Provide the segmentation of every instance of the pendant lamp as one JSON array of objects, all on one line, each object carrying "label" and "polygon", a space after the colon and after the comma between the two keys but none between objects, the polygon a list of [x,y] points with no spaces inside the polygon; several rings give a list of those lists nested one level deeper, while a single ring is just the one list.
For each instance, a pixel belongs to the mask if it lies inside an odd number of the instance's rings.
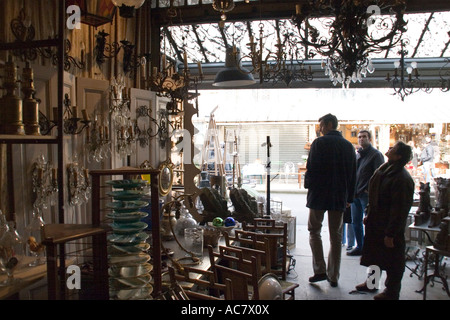
[{"label": "pendant lamp", "polygon": [[238,67],[238,62],[240,65],[240,51],[235,47],[227,47],[226,52],[225,67],[216,74],[213,86],[218,87],[236,87],[252,85],[256,82],[252,74],[246,69],[242,67]]},{"label": "pendant lamp", "polygon": [[119,13],[121,17],[126,18],[133,18],[135,15],[135,11],[142,6],[145,1],[146,0],[112,0],[113,4],[117,7],[119,7]]}]

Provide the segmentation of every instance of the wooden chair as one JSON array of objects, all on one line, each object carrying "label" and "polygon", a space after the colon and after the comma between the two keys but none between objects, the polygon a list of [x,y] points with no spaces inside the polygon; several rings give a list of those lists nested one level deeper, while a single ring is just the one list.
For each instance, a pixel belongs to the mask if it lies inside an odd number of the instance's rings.
[{"label": "wooden chair", "polygon": [[[266,237],[263,241],[257,241],[254,236],[254,232],[241,231],[237,231],[234,237],[231,237],[228,233],[224,233],[226,246],[234,249],[235,250],[241,250],[244,258],[247,259],[252,256],[258,257],[261,262],[261,274],[264,275],[268,273],[274,273],[271,267],[270,246],[269,241]],[[288,300],[295,300],[295,289],[299,287],[299,284],[280,279],[280,283],[283,291],[283,299]],[[248,247],[251,245],[255,246],[252,248]]]},{"label": "wooden chair", "polygon": [[[271,262],[271,272],[272,272],[280,276],[282,280],[286,280],[286,277],[289,264],[288,255],[288,237],[287,224],[277,225],[274,219],[267,219],[255,218],[253,224],[248,224],[244,223],[242,227],[244,231],[254,232],[252,236],[257,241],[264,241],[265,238],[269,243],[269,251]],[[249,232],[246,237],[250,237]]]},{"label": "wooden chair", "polygon": [[194,300],[232,300],[231,281],[227,279],[222,283],[217,283],[215,280],[215,276],[214,272],[206,270],[185,266],[181,272],[181,274],[176,272],[173,267],[169,267],[169,273],[172,289],[178,285],[180,285],[184,290],[184,292],[189,299]]},{"label": "wooden chair", "polygon": [[224,246],[219,247],[219,252],[214,252],[212,246],[208,246],[208,250],[211,263],[211,270],[215,273],[215,282],[223,283],[228,280],[231,281],[231,294],[233,300],[259,300],[258,282],[260,277],[260,263],[256,257],[252,255],[251,260],[243,259],[242,253],[235,249],[223,247]]}]

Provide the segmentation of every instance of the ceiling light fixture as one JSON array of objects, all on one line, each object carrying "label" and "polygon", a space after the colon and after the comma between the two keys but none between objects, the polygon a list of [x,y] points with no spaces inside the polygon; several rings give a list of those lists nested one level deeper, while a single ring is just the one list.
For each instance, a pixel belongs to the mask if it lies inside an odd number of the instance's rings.
[{"label": "ceiling light fixture", "polygon": [[213,86],[218,87],[236,87],[252,85],[255,81],[251,72],[241,66],[240,59],[240,50],[235,46],[226,48],[225,67],[216,74]]},{"label": "ceiling light fixture", "polygon": [[[384,0],[375,1],[371,0],[309,0],[307,4],[301,5],[296,5],[296,11],[293,20],[299,30],[300,36],[304,45],[312,49],[309,54],[311,58],[318,54],[324,57],[322,65],[333,84],[342,83],[343,88],[348,88],[351,82],[361,82],[363,77],[374,70],[369,54],[374,52],[379,53],[393,48],[400,42],[402,34],[406,31],[406,23],[403,18],[403,14],[405,7],[405,0],[398,0],[394,1]],[[311,19],[317,17],[331,17],[325,19],[324,25],[329,36],[321,35],[318,29],[311,24]],[[391,14],[386,16],[379,15],[375,16],[373,12],[387,12]]]},{"label": "ceiling light fixture", "polygon": [[112,0],[113,4],[117,7],[119,7],[119,15],[124,18],[133,18],[135,15],[136,9],[140,8],[143,4],[144,4],[145,0]]},{"label": "ceiling light fixture", "polygon": [[221,20],[224,21],[226,20],[226,13],[231,11],[234,9],[235,5],[233,0],[213,0],[212,6],[214,10],[215,10],[221,13]]}]

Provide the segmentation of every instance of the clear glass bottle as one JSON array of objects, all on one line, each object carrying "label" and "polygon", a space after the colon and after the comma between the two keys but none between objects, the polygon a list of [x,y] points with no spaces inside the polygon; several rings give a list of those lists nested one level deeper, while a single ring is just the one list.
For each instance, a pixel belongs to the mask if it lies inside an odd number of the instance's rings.
[{"label": "clear glass bottle", "polygon": [[11,285],[20,280],[14,278],[14,272],[23,260],[24,256],[24,245],[22,237],[18,233],[15,228],[15,221],[8,221],[8,230],[5,232],[0,240],[0,268],[7,272],[8,278],[4,282],[0,283],[0,286],[7,286]]},{"label": "clear glass bottle", "polygon": [[198,225],[197,221],[196,221],[185,207],[184,204],[181,208],[180,212],[180,216],[175,226],[175,231],[176,235],[184,235],[184,230],[187,228],[194,228],[198,226]]},{"label": "clear glass bottle", "polygon": [[35,266],[40,265],[45,263],[45,247],[46,246],[42,245],[41,232],[42,228],[45,224],[44,220],[43,220],[39,210],[35,209],[31,220],[29,224],[25,229],[26,239],[26,252],[27,256],[35,257],[28,265],[31,266]]}]

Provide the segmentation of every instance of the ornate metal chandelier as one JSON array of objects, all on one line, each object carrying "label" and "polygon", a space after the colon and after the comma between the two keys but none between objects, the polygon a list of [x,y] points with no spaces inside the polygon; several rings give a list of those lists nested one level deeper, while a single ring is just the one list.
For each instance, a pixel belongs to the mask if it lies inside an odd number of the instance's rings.
[{"label": "ornate metal chandelier", "polygon": [[[351,82],[361,82],[365,75],[374,71],[369,55],[371,53],[379,53],[395,47],[401,39],[402,34],[406,31],[406,23],[403,18],[403,14],[405,6],[405,0],[310,0],[306,5],[296,5],[296,13],[292,19],[299,30],[302,43],[310,49],[309,56],[313,57],[318,54],[324,57],[322,66],[325,70],[325,74],[329,76],[334,85],[341,83],[343,87],[348,88]],[[320,17],[328,17],[323,24],[329,36],[321,35],[317,27],[312,25],[311,18]],[[388,12],[387,16],[381,16],[381,12]]]},{"label": "ornate metal chandelier", "polygon": [[[312,71],[304,69],[301,50],[302,48],[295,38],[292,34],[285,34],[282,41],[279,34],[275,52],[266,48],[267,53],[264,57],[263,51],[264,47],[263,41],[264,37],[264,24],[260,22],[259,38],[256,42],[253,36],[250,36],[250,43],[247,44],[249,53],[241,58],[238,65],[241,71],[245,73],[255,73],[259,74],[260,83],[269,82],[274,85],[282,81],[287,87],[294,81],[312,81]],[[245,71],[241,66],[241,62],[246,60],[251,60],[250,71]]]},{"label": "ornate metal chandelier", "polygon": [[388,72],[386,80],[390,83],[392,80],[392,85],[395,92],[394,95],[399,95],[402,101],[404,101],[405,97],[421,90],[427,93],[429,93],[433,90],[428,83],[421,81],[419,77],[419,73],[417,67],[417,62],[413,61],[408,65],[405,61],[405,56],[408,52],[404,49],[405,43],[403,40],[401,43],[401,48],[399,51],[400,56],[400,60],[394,62],[395,72],[392,79]]}]

